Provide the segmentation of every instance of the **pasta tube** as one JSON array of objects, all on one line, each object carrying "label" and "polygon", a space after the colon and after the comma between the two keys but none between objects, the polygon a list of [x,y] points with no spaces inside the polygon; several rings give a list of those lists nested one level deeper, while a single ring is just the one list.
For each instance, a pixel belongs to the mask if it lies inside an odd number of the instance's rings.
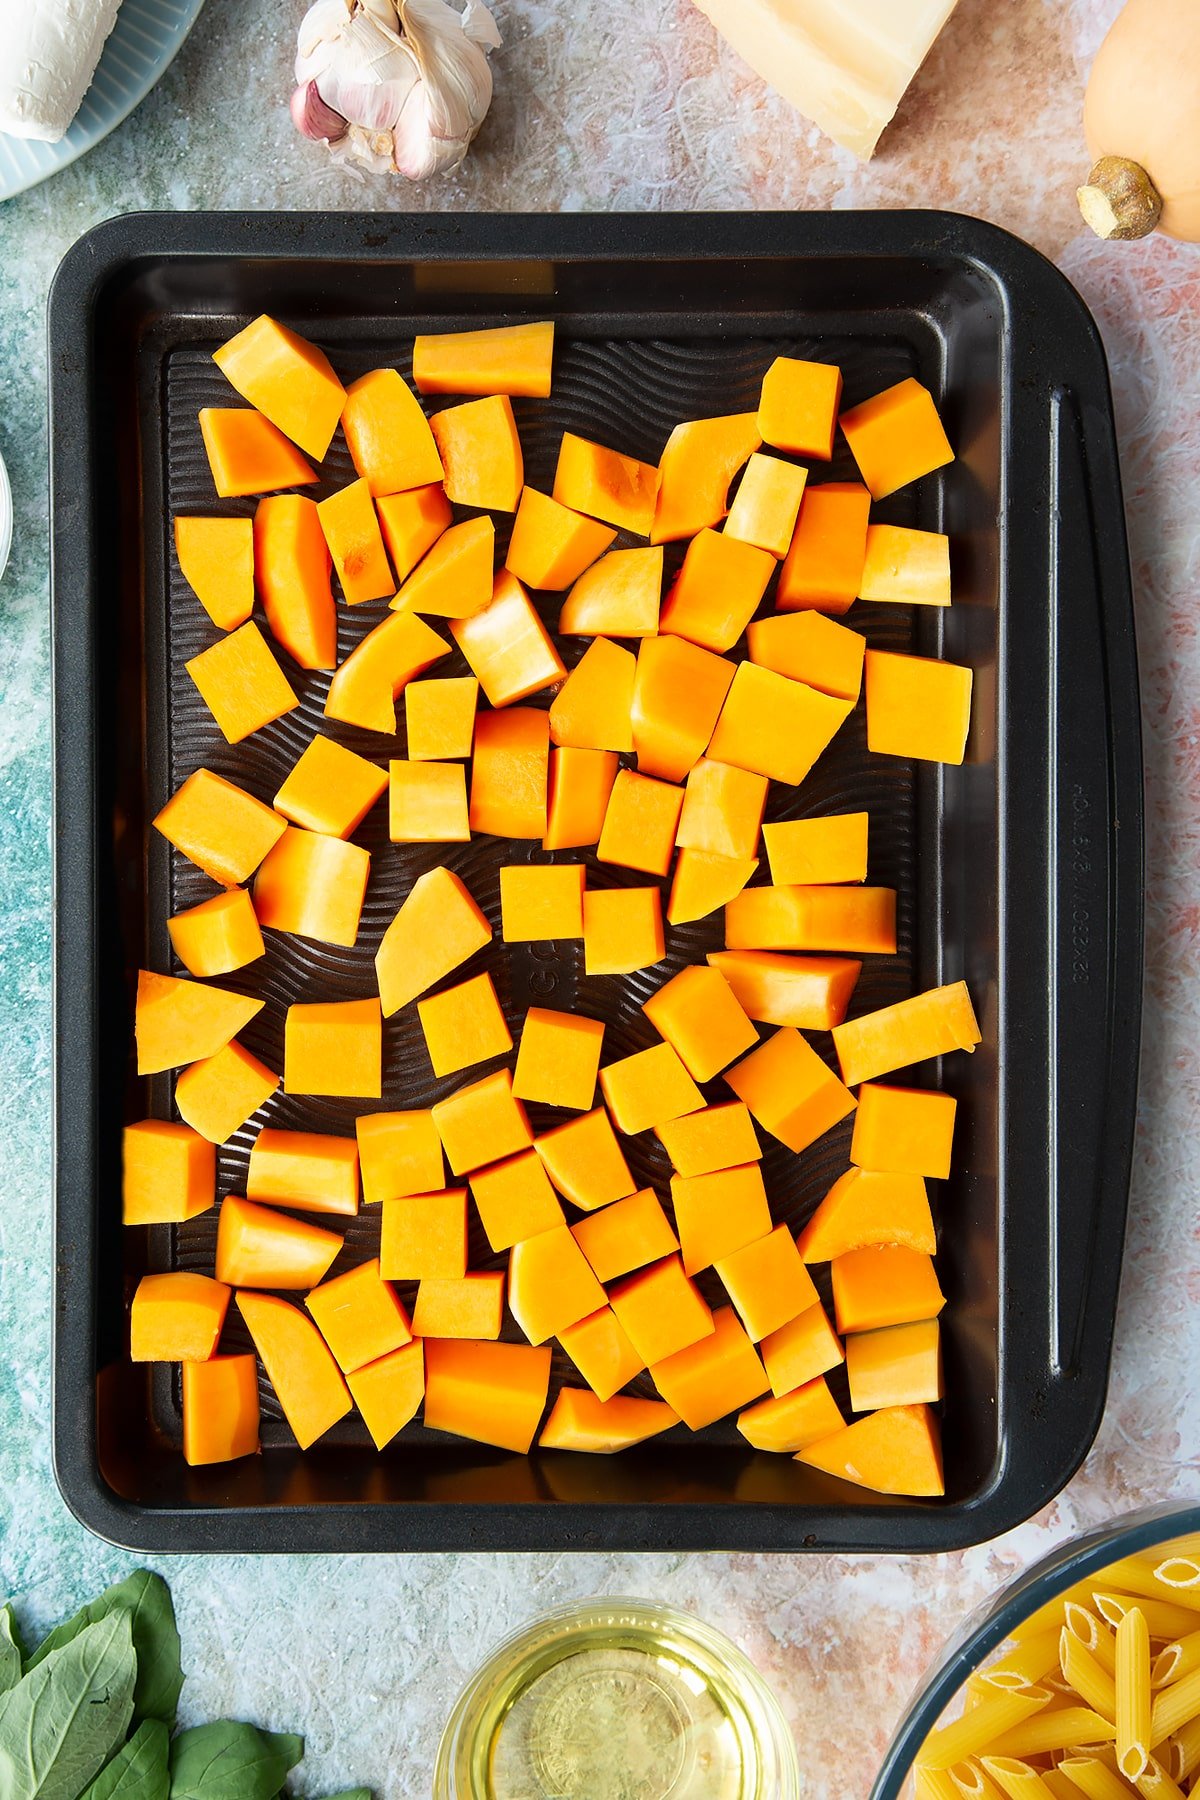
[{"label": "pasta tube", "polygon": [[1098,1660],[1068,1628],[1064,1626],[1060,1639],[1060,1655],[1063,1678],[1092,1709],[1109,1719],[1115,1719],[1116,1691],[1114,1678],[1106,1672]]},{"label": "pasta tube", "polygon": [[1001,1790],[1008,1800],[1052,1800],[1052,1791],[1047,1786],[1041,1773],[1026,1763],[1015,1759],[984,1756],[981,1760],[983,1769]]},{"label": "pasta tube", "polygon": [[1119,1770],[1135,1783],[1147,1768],[1151,1744],[1157,1740],[1152,1736],[1149,1633],[1144,1613],[1139,1607],[1133,1607],[1123,1617],[1116,1631],[1116,1747]]},{"label": "pasta tube", "polygon": [[1177,1733],[1200,1715],[1200,1671],[1196,1671],[1160,1691],[1154,1700],[1149,1729],[1149,1743],[1156,1747]]},{"label": "pasta tube", "polygon": [[922,1765],[932,1768],[951,1768],[990,1746],[1012,1728],[1017,1727],[1049,1703],[1049,1692],[1039,1688],[1028,1688],[1018,1692],[998,1691],[994,1697],[986,1698],[960,1718],[932,1732],[925,1740],[920,1757]]},{"label": "pasta tube", "polygon": [[1073,1603],[1069,1603],[1064,1609],[1066,1627],[1094,1657],[1109,1676],[1115,1675],[1115,1635],[1112,1629],[1094,1613]]},{"label": "pasta tube", "polygon": [[1151,1675],[1152,1688],[1160,1689],[1200,1669],[1200,1629],[1166,1646],[1152,1662]]},{"label": "pasta tube", "polygon": [[1075,1789],[1089,1800],[1130,1800],[1130,1790],[1127,1784],[1102,1761],[1092,1758],[1070,1758],[1059,1763],[1059,1772],[1068,1778]]}]

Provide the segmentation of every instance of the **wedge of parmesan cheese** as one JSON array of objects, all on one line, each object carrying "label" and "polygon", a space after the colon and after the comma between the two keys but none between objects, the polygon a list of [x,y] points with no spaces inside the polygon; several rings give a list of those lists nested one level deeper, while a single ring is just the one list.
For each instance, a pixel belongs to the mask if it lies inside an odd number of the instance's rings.
[{"label": "wedge of parmesan cheese", "polygon": [[0,133],[57,143],[66,133],[90,85],[105,42],[116,20],[121,0],[0,0]]},{"label": "wedge of parmesan cheese", "polygon": [[957,0],[694,0],[728,42],[757,73],[833,139],[867,161],[908,86],[955,7]]}]

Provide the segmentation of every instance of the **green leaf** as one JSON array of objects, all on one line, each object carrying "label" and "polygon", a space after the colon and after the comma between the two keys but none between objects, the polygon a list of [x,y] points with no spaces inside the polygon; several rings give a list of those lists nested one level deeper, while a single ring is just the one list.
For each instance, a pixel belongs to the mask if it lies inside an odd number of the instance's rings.
[{"label": "green leaf", "polygon": [[274,1800],[287,1775],[303,1756],[304,1740],[298,1735],[262,1731],[248,1723],[224,1721],[182,1731],[172,1742],[170,1764],[170,1800]]},{"label": "green leaf", "polygon": [[7,1800],[75,1800],[124,1740],[132,1718],[137,1667],[129,1612],[123,1609],[85,1627],[72,1640],[51,1651],[0,1700],[0,1794]]},{"label": "green leaf", "polygon": [[327,1800],[373,1800],[373,1791],[366,1787],[358,1787],[351,1790],[344,1790],[333,1796],[329,1796]]},{"label": "green leaf", "polygon": [[11,1605],[6,1603],[0,1610],[0,1696],[14,1687],[21,1680],[24,1650]]},{"label": "green leaf", "polygon": [[148,1570],[138,1570],[122,1581],[111,1586],[48,1635],[29,1660],[27,1670],[37,1667],[45,1657],[77,1636],[88,1626],[122,1609],[130,1614],[138,1667],[134,1701],[135,1718],[157,1718],[172,1727],[183,1680],[180,1663],[180,1641],[168,1586],[158,1575]]},{"label": "green leaf", "polygon": [[169,1733],[165,1723],[156,1719],[146,1719],[138,1728],[134,1735],[105,1767],[83,1794],[80,1800],[168,1800],[170,1783],[169,1774]]}]

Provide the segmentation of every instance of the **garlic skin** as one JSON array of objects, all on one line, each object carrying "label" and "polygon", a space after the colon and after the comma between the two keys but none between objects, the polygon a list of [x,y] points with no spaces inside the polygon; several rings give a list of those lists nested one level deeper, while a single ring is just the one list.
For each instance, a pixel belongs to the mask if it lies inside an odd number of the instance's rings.
[{"label": "garlic skin", "polygon": [[336,159],[355,161],[376,172],[398,172],[415,181],[456,169],[461,163],[490,106],[493,84],[486,52],[502,43],[495,21],[483,0],[467,0],[461,15],[445,0],[315,0],[300,26],[295,72],[298,87],[292,99],[292,116],[303,135],[323,141]]}]

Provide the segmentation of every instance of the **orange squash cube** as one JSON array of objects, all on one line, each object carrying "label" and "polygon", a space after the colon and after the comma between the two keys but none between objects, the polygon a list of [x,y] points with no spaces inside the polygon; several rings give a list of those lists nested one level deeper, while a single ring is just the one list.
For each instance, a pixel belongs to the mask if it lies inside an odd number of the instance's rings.
[{"label": "orange squash cube", "polygon": [[495,1252],[509,1250],[516,1243],[564,1225],[564,1214],[536,1150],[529,1149],[505,1160],[474,1172],[470,1178],[471,1191],[491,1249]]},{"label": "orange squash cube", "polygon": [[901,1246],[868,1247],[848,1252],[831,1262],[831,1275],[837,1326],[842,1335],[937,1317],[945,1303],[930,1256]]},{"label": "orange squash cube", "polygon": [[441,865],[419,876],[383,937],[375,961],[383,1014],[388,1018],[462,964],[492,939],[492,927],[459,878]]},{"label": "orange squash cube", "polygon": [[445,1179],[441,1141],[429,1108],[362,1115],[356,1121],[363,1203],[374,1204],[415,1195],[440,1192]]},{"label": "orange squash cube", "polygon": [[422,559],[452,523],[453,513],[440,479],[407,492],[385,493],[376,496],[376,510],[383,539],[398,587],[402,587]]},{"label": "orange squash cube", "polygon": [[473,676],[416,681],[409,685],[404,694],[408,757],[413,762],[465,760],[471,755],[478,702],[479,683]]},{"label": "orange squash cube", "polygon": [[419,1285],[413,1315],[413,1332],[419,1338],[493,1340],[499,1338],[503,1321],[505,1278],[502,1271],[468,1274],[460,1279],[423,1279]]},{"label": "orange squash cube", "polygon": [[505,566],[521,582],[536,589],[560,591],[572,585],[589,566],[610,547],[616,536],[614,529],[580,515],[527,485],[523,490],[514,522]]},{"label": "orange squash cube", "polygon": [[417,1001],[417,1010],[434,1073],[442,1077],[505,1054],[512,1048],[512,1037],[500,1006],[491,974],[483,973],[467,981]]},{"label": "orange squash cube", "polygon": [[530,865],[502,865],[500,872],[502,935],[506,943],[544,941],[579,938],[583,937],[583,905],[585,869],[582,864]]},{"label": "orange squash cube", "polygon": [[945,534],[882,524],[868,526],[865,562],[860,584],[860,598],[870,602],[946,606],[951,605],[951,581],[949,539]]},{"label": "orange squash cube", "polygon": [[532,322],[523,324],[458,332],[417,335],[413,347],[413,380],[420,392],[439,394],[506,394],[546,398],[551,393],[551,367],[554,331],[553,322]]},{"label": "orange squash cube", "polygon": [[930,391],[911,376],[841,414],[840,424],[863,479],[874,500],[882,500],[905,485],[955,460]]},{"label": "orange squash cube", "polygon": [[663,1124],[655,1129],[678,1175],[688,1178],[731,1168],[761,1160],[762,1152],[749,1111],[740,1100],[707,1107]]},{"label": "orange squash cube", "polygon": [[603,1108],[598,1108],[551,1130],[535,1140],[535,1147],[554,1185],[561,1194],[582,1210],[591,1211],[633,1194],[635,1184],[607,1114]]},{"label": "orange squash cube", "polygon": [[827,461],[831,459],[842,390],[842,374],[836,366],[788,357],[776,357],[763,380],[758,413],[758,426],[764,442],[790,453]]},{"label": "orange squash cube", "polygon": [[874,753],[959,765],[964,761],[970,724],[973,671],[968,667],[941,660],[867,650],[865,680],[868,748]]},{"label": "orange squash cube", "polygon": [[176,1107],[184,1121],[215,1145],[224,1143],[246,1124],[279,1086],[279,1077],[235,1040],[210,1056],[184,1069],[177,1078],[174,1097]]},{"label": "orange squash cube", "polygon": [[233,1460],[259,1452],[259,1411],[257,1359],[253,1354],[215,1356],[206,1361],[189,1361],[182,1368],[183,1454],[188,1466],[201,1466]]},{"label": "orange squash cube", "polygon": [[684,1272],[691,1277],[765,1235],[773,1229],[760,1164],[756,1161],[746,1165],[693,1177],[672,1176],[671,1189],[675,1223],[681,1246]]},{"label": "orange squash cube", "polygon": [[844,1079],[850,1087],[930,1058],[961,1049],[971,1053],[980,1042],[981,1035],[966,984],[960,981],[923,993],[837,1026],[832,1033]]},{"label": "orange squash cube", "polygon": [[650,1373],[660,1394],[692,1430],[699,1430],[735,1410],[741,1409],[766,1392],[768,1385],[761,1361],[731,1307],[714,1309],[712,1332],[697,1342],[650,1365]]},{"label": "orange squash cube", "polygon": [[593,846],[598,842],[619,765],[617,754],[565,746],[553,748],[550,753],[548,815],[543,847],[547,850]]},{"label": "orange squash cube", "polygon": [[678,1251],[679,1243],[656,1194],[647,1188],[599,1210],[570,1228],[598,1280],[607,1282]]},{"label": "orange squash cube", "polygon": [[856,1412],[868,1412],[887,1407],[939,1402],[943,1397],[943,1377],[939,1320],[931,1319],[853,1334],[846,1342],[846,1365],[852,1409]]},{"label": "orange squash cube", "polygon": [[703,918],[725,905],[740,893],[757,869],[758,859],[732,858],[682,847],[678,852],[667,908],[668,923],[679,925]]},{"label": "orange squash cube", "polygon": [[233,783],[203,767],[190,775],[156,816],[152,824],[177,849],[223,887],[235,887],[248,879],[286,829],[286,821],[278,814]]},{"label": "orange squash cube", "polygon": [[676,842],[682,847],[746,861],[755,858],[768,792],[768,778],[702,756],[688,774]]},{"label": "orange squash cube", "polygon": [[597,860],[664,877],[669,870],[684,797],[683,789],[623,768],[616,776],[596,853]]},{"label": "orange squash cube", "polygon": [[658,888],[620,888],[607,890],[587,889],[584,895],[584,930],[585,970],[588,975],[622,974],[653,966],[663,958],[665,951],[660,894]]},{"label": "orange squash cube", "polygon": [[297,333],[263,313],[213,353],[213,360],[237,392],[310,456],[318,460],[326,456],[346,400],[346,392],[324,353]]},{"label": "orange squash cube", "polygon": [[551,740],[558,745],[629,752],[633,749],[631,710],[636,664],[633,654],[605,638],[597,638],[590,644],[556,696],[549,710]]},{"label": "orange squash cube", "polygon": [[341,723],[394,736],[396,729],[395,701],[408,682],[449,652],[450,646],[421,619],[407,612],[388,616],[356,645],[334,674],[325,699],[324,715]]},{"label": "orange squash cube", "polygon": [[450,619],[466,619],[486,609],[492,603],[495,526],[489,517],[476,517],[450,526],[440,534],[431,548],[404,580],[391,602],[392,610],[428,614]]},{"label": "orange squash cube", "polygon": [[253,523],[250,519],[176,515],[174,522],[174,543],[181,572],[214,625],[226,632],[246,622],[252,614],[255,596]]},{"label": "orange squash cube", "polygon": [[546,832],[549,749],[548,713],[534,708],[514,707],[502,711],[481,713],[477,716],[470,796],[470,829],[503,838],[541,839]]},{"label": "orange squash cube", "polygon": [[344,1246],[339,1234],[230,1194],[222,1202],[218,1217],[215,1269],[216,1279],[234,1288],[309,1289],[319,1284]]},{"label": "orange squash cube", "polygon": [[808,951],[866,952],[889,955],[896,951],[896,892],[892,888],[814,884],[747,888],[725,907],[726,946],[735,950],[770,949]]},{"label": "orange squash cube", "polygon": [[676,636],[646,637],[639,646],[631,711],[633,742],[640,772],[673,781],[682,781],[703,754],[711,738],[736,670],[732,663]]},{"label": "orange squash cube", "polygon": [[420,1340],[415,1340],[348,1374],[347,1386],[377,1448],[382,1450],[416,1414],[424,1396],[424,1347]]},{"label": "orange squash cube", "polygon": [[840,1430],[845,1422],[824,1378],[820,1376],[781,1397],[772,1397],[756,1402],[740,1414],[737,1420],[737,1428],[752,1446],[763,1451],[792,1454]]},{"label": "orange squash cube", "polygon": [[467,842],[471,837],[465,767],[460,763],[418,762],[392,760],[389,765],[389,838],[395,843]]},{"label": "orange squash cube", "polygon": [[360,825],[389,783],[386,771],[332,739],[318,734],[313,738],[274,797],[275,810],[296,826],[325,835],[345,839]]},{"label": "orange squash cube", "polygon": [[819,611],[782,612],[752,621],[747,633],[748,655],[752,662],[832,696],[856,702],[861,690],[866,642],[861,633],[851,630]]},{"label": "orange squash cube", "polygon": [[424,1422],[427,1428],[445,1431],[521,1454],[529,1452],[548,1398],[551,1350],[521,1344],[430,1339],[425,1344],[426,1376]]},{"label": "orange squash cube", "polygon": [[793,1026],[800,1030],[826,1030],[841,1022],[863,966],[860,961],[847,958],[795,956],[759,950],[733,950],[709,953],[707,961],[722,974],[747,1016],[760,1023]]},{"label": "orange squash cube", "polygon": [[664,557],[661,547],[609,551],[577,578],[560,610],[558,634],[645,639],[658,633]]},{"label": "orange squash cube", "polygon": [[782,1027],[722,1077],[745,1104],[759,1124],[795,1152],[800,1153],[855,1109],[855,1099],[795,1028]]},{"label": "orange squash cube", "polygon": [[392,595],[395,584],[368,482],[360,478],[317,503],[320,525],[347,604],[354,605]]},{"label": "orange squash cube", "polygon": [[300,702],[255,623],[251,621],[219,640],[184,665],[227,742],[234,745],[293,709]]},{"label": "orange squash cube", "polygon": [[511,1072],[505,1069],[482,1078],[434,1105],[433,1115],[450,1168],[455,1175],[467,1174],[532,1146],[533,1140],[523,1105],[513,1097]]},{"label": "orange squash cube", "polygon": [[859,1168],[945,1179],[949,1176],[957,1100],[947,1093],[863,1082],[859,1090],[850,1154],[852,1162]]},{"label": "orange squash cube", "polygon": [[198,1061],[217,1053],[262,1010],[264,1002],[211,985],[163,976],[141,969],[138,976],[135,1015],[138,1074],[146,1075]]},{"label": "orange squash cube", "polygon": [[466,1188],[435,1192],[383,1201],[379,1257],[381,1278],[391,1281],[418,1281],[428,1279],[463,1279],[467,1271],[468,1254],[467,1193]]},{"label": "orange squash cube", "polygon": [[676,1053],[695,1082],[705,1083],[758,1042],[758,1033],[718,970],[702,965],[688,965],[643,1003],[643,1012]]},{"label": "orange squash cube", "polygon": [[124,1224],[143,1225],[183,1222],[212,1208],[215,1201],[215,1156],[213,1145],[185,1124],[149,1119],[124,1127],[122,1194]]},{"label": "orange squash cube", "polygon": [[713,1262],[716,1272],[724,1285],[751,1340],[757,1342],[819,1302],[816,1289],[786,1225],[778,1225],[772,1232]]},{"label": "orange squash cube", "polygon": [[749,662],[739,664],[708,748],[711,758],[796,786],[805,778],[854,708],[851,702],[830,696]]},{"label": "orange squash cube", "polygon": [[777,559],[782,559],[790,546],[807,478],[806,469],[776,458],[756,453],[750,457],[724,526],[725,535],[767,551]]},{"label": "orange squash cube", "polygon": [[726,518],[728,490],[733,477],[761,443],[756,414],[746,413],[682,422],[673,428],[659,462],[660,484],[651,536],[654,544],[691,537]]},{"label": "orange squash cube", "polygon": [[610,1307],[604,1306],[576,1324],[565,1329],[558,1340],[599,1400],[608,1400],[644,1370],[646,1365],[633,1346]]},{"label": "orange squash cube", "polygon": [[430,425],[420,404],[401,375],[391,368],[370,371],[349,384],[341,420],[348,448],[357,474],[367,481],[371,496],[395,495],[435,483],[440,487],[443,477],[442,464]]},{"label": "orange squash cube", "polygon": [[523,457],[511,400],[504,394],[469,401],[434,414],[429,422],[443,463],[446,495],[453,504],[505,512],[515,512],[524,482]]},{"label": "orange squash cube", "polygon": [[167,926],[174,950],[190,974],[202,978],[228,973],[253,961],[265,953],[261,930],[249,895],[244,889],[234,888],[168,919]]},{"label": "orange squash cube", "polygon": [[300,1094],[379,1099],[382,1092],[382,1019],[378,997],[352,1001],[290,1004],[285,1019],[284,1086],[289,1095]]},{"label": "orange squash cube", "polygon": [[601,1402],[593,1391],[561,1388],[538,1440],[541,1448],[607,1454],[629,1448],[680,1423],[677,1413],[664,1403],[623,1395]]},{"label": "orange squash cube", "polygon": [[409,1343],[413,1335],[406,1312],[391,1286],[380,1278],[378,1258],[373,1258],[320,1285],[307,1295],[305,1304],[344,1375],[348,1374]]},{"label": "orange squash cube", "polygon": [[302,1450],[309,1447],[352,1409],[352,1401],[341,1372],[317,1328],[292,1303],[268,1294],[244,1292],[237,1295],[237,1304],[287,1420]]},{"label": "orange squash cube", "polygon": [[674,634],[713,652],[726,652],[740,639],[761,601],[777,563],[769,552],[708,528],[691,540],[678,576],[661,610],[660,631]]},{"label": "orange squash cube", "polygon": [[882,1173],[851,1168],[834,1183],[799,1236],[798,1251],[806,1263],[829,1261],[850,1251],[872,1246],[897,1244],[932,1255],[936,1248],[936,1237],[924,1181],[919,1175]]},{"label": "orange squash cube", "polygon": [[526,1013],[513,1079],[513,1094],[520,1100],[584,1111],[593,1106],[604,1032],[604,1023],[575,1013],[532,1007]]},{"label": "orange squash cube", "polygon": [[867,488],[855,483],[826,483],[806,486],[790,548],[780,570],[775,606],[780,613],[808,609],[843,615],[857,598],[865,559],[870,499]]},{"label": "orange squash cube", "polygon": [[627,1277],[610,1292],[609,1302],[619,1324],[645,1365],[651,1367],[711,1335],[714,1329],[714,1317],[693,1281],[685,1274],[679,1256],[671,1256]]},{"label": "orange squash cube", "polygon": [[782,1398],[822,1377],[845,1360],[843,1347],[822,1306],[816,1302],[767,1335],[759,1345],[773,1395]]},{"label": "orange squash cube", "polygon": [[874,1412],[798,1453],[795,1460],[851,1483],[881,1493],[937,1498],[945,1494],[939,1424],[936,1415],[926,1406],[900,1406]]},{"label": "orange squash cube", "polygon": [[258,589],[273,637],[303,669],[333,670],[337,661],[337,636],[335,602],[330,582],[330,558],[321,524],[320,508],[310,499],[296,494],[268,495],[259,502],[253,525],[255,566]]},{"label": "orange squash cube", "polygon": [[662,1043],[623,1058],[601,1069],[599,1078],[605,1102],[618,1130],[627,1135],[633,1135],[700,1108],[704,1103],[703,1097],[678,1054],[669,1043]]},{"label": "orange squash cube", "polygon": [[331,836],[290,826],[259,866],[252,893],[260,926],[348,948],[355,945],[370,866],[370,853],[360,846]]},{"label": "orange squash cube", "polygon": [[867,869],[869,814],[858,812],[779,822],[765,826],[763,833],[773,884],[778,885],[830,885],[864,881]]},{"label": "orange squash cube", "polygon": [[358,1148],[356,1138],[264,1127],[251,1148],[246,1183],[246,1197],[253,1202],[286,1206],[297,1211],[313,1211],[349,1216],[357,1215],[359,1202]]},{"label": "orange squash cube", "polygon": [[567,1226],[560,1225],[533,1237],[521,1239],[510,1249],[508,1271],[509,1308],[530,1343],[541,1344],[588,1316],[605,1304],[605,1293]]},{"label": "orange squash cube", "polygon": [[553,498],[566,507],[645,537],[652,531],[661,476],[658,468],[609,449],[571,433],[563,433],[553,487]]},{"label": "orange squash cube", "polygon": [[203,408],[198,416],[202,439],[217,495],[222,498],[243,497],[317,482],[317,474],[288,438],[257,411],[233,408]]}]

